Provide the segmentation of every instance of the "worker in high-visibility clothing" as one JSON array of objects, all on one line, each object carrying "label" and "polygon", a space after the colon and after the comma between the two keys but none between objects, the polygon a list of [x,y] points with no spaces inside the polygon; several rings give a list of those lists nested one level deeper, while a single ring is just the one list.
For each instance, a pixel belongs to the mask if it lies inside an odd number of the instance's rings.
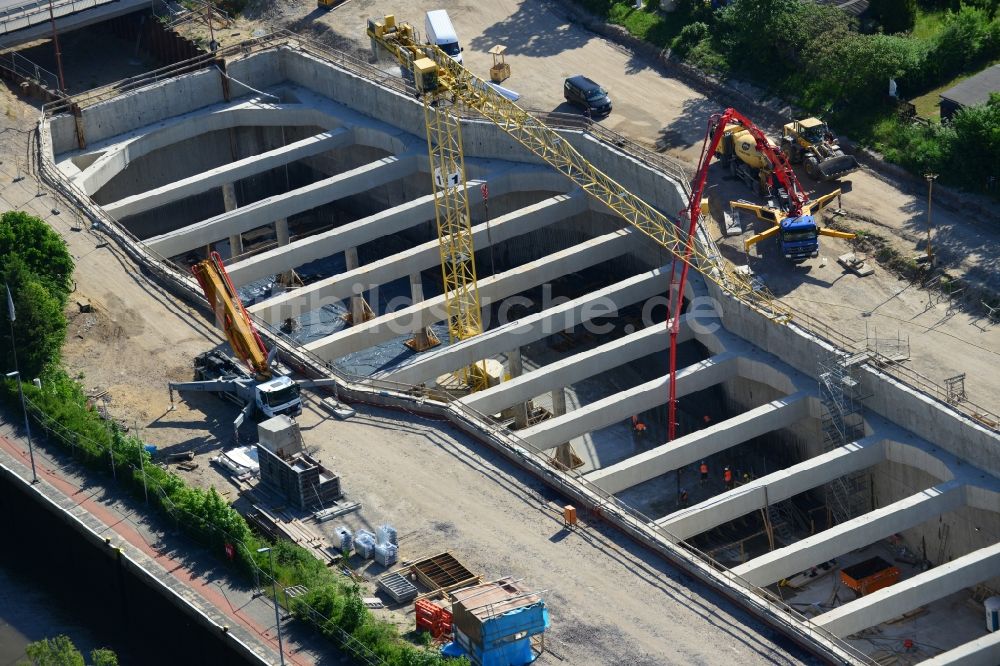
[{"label": "worker in high-visibility clothing", "polygon": [[638,417],[634,415],[632,418],[633,430],[638,435],[642,435],[646,429],[646,425],[638,419]]},{"label": "worker in high-visibility clothing", "polygon": [[701,485],[707,484],[708,479],[709,469],[706,461],[702,461],[699,468]]},{"label": "worker in high-visibility clothing", "polygon": [[723,478],[725,485],[727,489],[734,489],[734,476],[730,467],[726,466],[724,469]]}]

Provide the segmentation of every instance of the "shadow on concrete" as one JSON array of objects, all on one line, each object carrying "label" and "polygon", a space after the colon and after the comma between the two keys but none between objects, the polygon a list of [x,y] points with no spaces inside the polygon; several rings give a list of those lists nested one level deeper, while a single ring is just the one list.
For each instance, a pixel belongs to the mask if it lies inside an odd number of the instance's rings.
[{"label": "shadow on concrete", "polygon": [[[518,5],[518,9],[505,21],[490,26],[484,30],[483,34],[469,41],[467,48],[485,53],[496,44],[506,45],[508,55],[529,55],[533,57],[546,57],[566,51],[580,48],[593,38],[591,34],[570,23],[553,12],[549,3],[522,2]],[[423,28],[422,22],[420,26],[421,32]]]},{"label": "shadow on concrete", "polygon": [[725,110],[718,104],[706,99],[697,98],[684,101],[681,112],[670,123],[659,130],[655,143],[656,149],[661,152],[670,149],[685,149],[699,144],[704,140],[710,116]]}]

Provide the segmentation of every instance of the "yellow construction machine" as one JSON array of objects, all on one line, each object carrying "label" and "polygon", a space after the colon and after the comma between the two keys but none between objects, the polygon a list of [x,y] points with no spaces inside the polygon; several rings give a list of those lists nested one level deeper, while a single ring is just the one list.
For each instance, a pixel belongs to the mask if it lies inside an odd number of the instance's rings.
[{"label": "yellow construction machine", "polygon": [[828,181],[838,179],[861,168],[855,156],[845,154],[825,122],[814,117],[797,120],[783,126],[782,149],[793,164],[803,163],[806,173],[813,179],[819,181]]},{"label": "yellow construction machine", "polygon": [[[770,158],[758,144],[758,138],[752,130],[736,119],[725,124],[722,136],[715,151],[721,162],[727,165],[731,174],[741,180],[759,196],[764,196],[768,193],[773,179],[774,167]],[[765,137],[763,141],[767,142],[771,149],[777,151]]]},{"label": "yellow construction machine", "polygon": [[801,185],[789,163],[787,154],[778,149],[752,121],[735,110],[731,110],[719,117],[712,132],[718,139],[715,152],[722,162],[727,163],[732,174],[745,182],[758,195],[769,201],[764,205],[743,201],[730,202],[733,208],[751,211],[760,219],[773,225],[766,230],[747,239],[744,244],[746,249],[766,239],[778,236],[782,254],[788,260],[798,263],[818,256],[820,235],[842,238],[854,238],[853,234],[818,227],[814,215],[842,194],[840,188],[815,200],[810,200],[808,194]]}]

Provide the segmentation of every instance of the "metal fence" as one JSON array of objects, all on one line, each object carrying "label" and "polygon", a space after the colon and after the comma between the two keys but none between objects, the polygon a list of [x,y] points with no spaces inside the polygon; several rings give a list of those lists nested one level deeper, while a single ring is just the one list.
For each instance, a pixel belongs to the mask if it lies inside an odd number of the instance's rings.
[{"label": "metal fence", "polygon": [[0,68],[8,71],[17,78],[34,82],[54,96],[59,95],[60,86],[57,75],[38,65],[15,51],[0,55]]},{"label": "metal fence", "polygon": [[[49,0],[34,0],[34,1],[6,7],[0,10],[0,36],[5,34],[34,25],[50,22],[50,7]],[[114,0],[53,0],[51,7],[52,13],[57,18],[112,2]]]}]

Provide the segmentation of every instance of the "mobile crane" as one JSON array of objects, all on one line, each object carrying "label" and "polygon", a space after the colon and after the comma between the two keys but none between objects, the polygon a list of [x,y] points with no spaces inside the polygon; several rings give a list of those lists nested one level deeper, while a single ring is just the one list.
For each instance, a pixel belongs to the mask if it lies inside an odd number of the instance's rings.
[{"label": "mobile crane", "polygon": [[[783,256],[796,264],[818,256],[820,235],[845,239],[855,238],[855,234],[818,227],[814,215],[843,193],[839,188],[812,201],[798,180],[785,154],[771,143],[764,133],[751,121],[734,109],[727,109],[724,113],[712,118],[709,132],[714,134],[712,152],[729,161],[731,170],[746,170],[748,174],[744,179],[754,184],[757,192],[777,201],[778,205],[761,205],[743,201],[731,202],[732,207],[753,212],[758,218],[772,224],[768,229],[747,239],[744,243],[745,249],[777,234]],[[772,184],[777,179],[777,192]]]},{"label": "mobile crane", "polygon": [[[280,415],[297,416],[302,412],[301,388],[336,385],[334,380],[311,380],[296,382],[287,376],[275,374],[272,369],[275,349],[270,354],[245,309],[218,253],[211,252],[209,258],[194,264],[192,270],[234,353],[247,365],[246,369],[226,353],[212,350],[199,355],[195,360],[195,376],[198,381],[168,383],[172,406],[174,391],[213,392],[240,405],[243,409],[233,422],[237,440],[240,427],[248,416],[268,418]],[[339,409],[351,411],[348,407],[340,406]],[[341,413],[334,411],[339,418],[344,418]]]},{"label": "mobile crane", "polygon": [[[588,162],[568,141],[475,76],[434,45],[420,44],[412,25],[396,22],[394,16],[388,15],[381,19],[368,19],[367,30],[375,56],[381,48],[390,53],[405,71],[413,75],[417,96],[423,98],[432,171],[435,175],[435,185],[454,182],[454,189],[463,193],[464,171],[457,172],[441,161],[442,147],[449,149],[453,164],[461,150],[461,126],[456,114],[450,111],[449,106],[461,105],[492,122],[534,154],[578,185],[583,191],[621,216],[626,222],[674,255],[674,270],[680,265],[680,282],[675,284],[676,270],[671,271],[670,326],[670,392],[668,437],[674,439],[676,420],[676,349],[684,285],[689,267],[693,268],[733,297],[777,323],[790,320],[790,312],[765,290],[755,288],[748,278],[732,271],[729,266],[694,242],[704,178],[697,196],[681,214],[691,216],[690,228],[677,224]],[[453,239],[441,221],[441,213],[458,222],[462,234],[468,225],[467,203],[439,194],[435,201],[439,208],[438,225],[446,292],[450,291],[448,262],[456,255],[450,249]],[[460,277],[468,294],[475,290],[475,273],[467,271]],[[470,298],[458,303],[461,308],[476,302]]]}]

